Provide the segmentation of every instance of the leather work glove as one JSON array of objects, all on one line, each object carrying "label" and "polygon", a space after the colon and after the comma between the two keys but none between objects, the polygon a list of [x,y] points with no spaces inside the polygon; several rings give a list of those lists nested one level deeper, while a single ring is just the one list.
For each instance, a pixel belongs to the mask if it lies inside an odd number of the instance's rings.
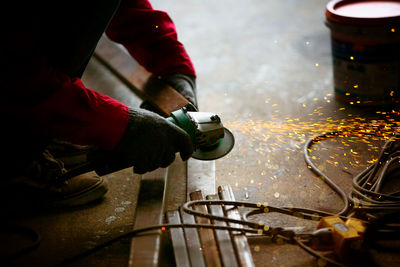
[{"label": "leather work glove", "polygon": [[134,172],[140,174],[154,170],[160,167],[166,167],[174,161],[176,152],[180,152],[182,160],[186,160],[193,154],[193,146],[189,135],[182,129],[155,113],[140,109],[129,109],[129,122],[125,133],[120,142],[114,150],[103,155],[97,160],[94,168],[98,175],[102,175],[133,166]]},{"label": "leather work glove", "polygon": [[[197,108],[197,104],[196,83],[196,77],[183,74],[173,74],[163,77],[159,76],[155,79],[160,79],[164,82],[169,85],[173,88],[179,93],[183,96]],[[145,99],[140,106],[142,109],[146,109],[157,113],[157,109],[149,102]]]}]

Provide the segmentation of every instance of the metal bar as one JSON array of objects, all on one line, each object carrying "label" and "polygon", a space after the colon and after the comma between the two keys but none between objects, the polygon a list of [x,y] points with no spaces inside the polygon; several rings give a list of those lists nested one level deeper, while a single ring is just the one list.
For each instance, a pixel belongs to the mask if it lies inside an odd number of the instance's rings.
[{"label": "metal bar", "polygon": [[[217,245],[215,239],[213,230],[209,229],[199,228],[198,231],[201,243],[203,253],[204,257],[207,267],[218,267],[222,266]],[[204,199],[203,195],[201,191],[196,191],[189,194],[192,201],[193,200],[202,200]],[[206,218],[200,217],[195,217],[196,222],[200,224],[211,224],[210,220]],[[207,205],[199,205],[195,207],[195,209],[204,213],[207,213]]]},{"label": "metal bar", "polygon": [[[201,244],[197,230],[194,228],[185,228],[184,231],[189,256],[191,264],[192,267],[204,267],[206,266],[202,252]],[[188,224],[195,224],[195,221],[194,216],[184,212],[185,211],[180,210],[181,219],[183,223]]]},{"label": "metal bar", "polygon": [[141,98],[143,98],[144,94],[142,90],[146,82],[151,75],[151,73],[147,72],[144,68],[140,66],[138,62],[133,59],[129,54],[124,47],[113,42],[103,35],[100,40],[93,56],[95,58],[117,77],[122,82],[137,95]]},{"label": "metal bar", "polygon": [[[251,252],[250,247],[247,241],[247,237],[243,234],[236,232],[231,232],[231,235],[234,242],[236,254],[237,255],[240,266],[252,267],[255,266],[253,261]],[[230,200],[234,201],[235,199],[232,189],[229,185],[218,186],[218,194],[222,200]],[[238,219],[242,219],[238,209],[231,206],[224,206],[225,215],[231,218]],[[235,227],[242,227],[240,224],[229,223],[230,226]]]},{"label": "metal bar", "polygon": [[[183,229],[179,228],[171,228],[170,231],[174,251],[175,261],[177,267],[185,267],[190,266],[190,263],[187,248],[185,239],[183,231]],[[174,224],[181,224],[180,215],[178,211],[170,211],[168,212],[167,213],[167,218],[169,223]]]},{"label": "metal bar", "polygon": [[[142,178],[135,219],[134,229],[137,229],[153,225],[161,224],[163,222],[164,204],[165,181],[168,173],[167,169],[158,169],[154,171],[144,174]],[[132,237],[130,254],[128,266],[131,267],[158,267],[161,238],[161,230],[156,230]]]},{"label": "metal bar", "polygon": [[[198,191],[202,191],[204,195],[209,195],[216,194],[215,179],[215,161],[201,161],[196,159],[190,158],[187,164],[188,165],[187,170],[187,193]],[[190,199],[189,193],[186,200]]]},{"label": "metal bar", "polygon": [[179,210],[182,205],[187,201],[187,161],[181,161],[180,157],[176,157],[175,162],[168,167],[168,177],[166,187],[166,192],[165,207],[167,211],[172,211]]},{"label": "metal bar", "polygon": [[117,77],[130,89],[139,97],[147,100],[162,113],[167,116],[169,116],[171,112],[179,109],[187,105],[189,101],[170,86],[159,79],[151,76],[153,75],[136,62],[122,46],[115,43],[103,36],[99,42],[95,52],[94,57]]},{"label": "metal bar", "polygon": [[[223,265],[227,267],[235,267],[239,266],[236,256],[231,237],[229,231],[225,230],[215,230],[215,234]],[[223,217],[224,215],[224,211],[220,205],[208,205],[208,209],[211,214]],[[227,226],[226,222],[215,220],[214,219],[213,224],[220,226]],[[205,198],[208,200],[219,200],[218,195],[209,195]]]},{"label": "metal bar", "polygon": [[[191,158],[187,162],[187,200],[190,200],[190,196],[189,192],[192,192],[200,190],[206,194],[216,194],[215,179],[215,161],[202,161]],[[187,243],[189,250],[189,254],[192,265],[192,267],[199,266],[207,266],[203,256],[201,252],[201,245],[197,229],[187,228],[184,230]],[[184,212],[181,212],[182,221],[185,223],[195,223],[194,216],[191,215]]]}]

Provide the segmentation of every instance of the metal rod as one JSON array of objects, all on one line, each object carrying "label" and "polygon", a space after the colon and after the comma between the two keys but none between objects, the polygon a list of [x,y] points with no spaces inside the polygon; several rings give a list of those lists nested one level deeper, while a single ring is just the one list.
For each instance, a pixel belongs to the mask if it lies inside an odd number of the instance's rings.
[{"label": "metal rod", "polygon": [[[223,265],[228,267],[235,267],[239,266],[229,231],[225,230],[214,230],[217,241],[217,245],[219,249]],[[207,205],[208,209],[211,214],[219,216],[224,216],[224,212],[221,206],[217,205]],[[213,224],[220,226],[227,226],[227,223],[222,221],[214,220]],[[205,198],[208,200],[219,200],[218,195],[209,195]]]},{"label": "metal rod", "polygon": [[[240,266],[255,267],[255,265],[253,261],[251,252],[250,247],[247,241],[247,237],[245,235],[238,232],[231,232],[231,236],[234,242],[236,254],[240,263]],[[229,185],[218,186],[218,191],[219,197],[223,200],[230,200],[235,201],[235,198],[232,189]],[[225,216],[236,219],[241,219],[241,216],[237,208],[230,206],[225,205],[224,208]],[[233,223],[229,223],[229,226],[236,227],[244,227],[241,225]]]},{"label": "metal rod", "polygon": [[[218,267],[222,266],[219,253],[214,235],[214,233],[212,229],[199,228],[198,231],[202,247],[203,253],[207,267]],[[192,201],[193,200],[202,200],[204,199],[203,195],[201,191],[196,191],[189,194]],[[211,224],[210,220],[206,218],[200,217],[195,217],[196,223],[203,224]],[[207,212],[207,205],[199,205],[194,208],[202,212]]]},{"label": "metal rod", "polygon": [[[188,252],[191,264],[192,267],[204,267],[206,266],[202,252],[201,244],[197,230],[198,229],[192,228],[184,228],[184,232],[187,246],[188,248]],[[194,216],[189,214],[185,212],[181,209],[180,211],[181,219],[184,224],[195,224],[195,221]]]},{"label": "metal rod", "polygon": [[[183,229],[179,228],[171,228],[170,231],[173,246],[176,266],[179,267],[184,267],[191,266],[188,254],[188,250],[185,239]],[[181,223],[180,215],[178,211],[170,211],[168,212],[167,213],[167,218],[169,223],[172,224],[177,224]]]}]

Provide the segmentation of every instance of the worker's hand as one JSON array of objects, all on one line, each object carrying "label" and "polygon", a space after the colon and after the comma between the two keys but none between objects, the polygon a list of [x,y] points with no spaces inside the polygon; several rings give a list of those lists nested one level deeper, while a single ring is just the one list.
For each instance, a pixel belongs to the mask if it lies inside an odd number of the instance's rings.
[{"label": "worker's hand", "polygon": [[[160,77],[154,77],[155,79],[159,79],[169,85],[173,88],[183,96],[197,108],[196,85],[195,77],[183,74],[172,74],[164,77],[158,76]],[[140,106],[143,109],[149,110],[157,113],[158,111],[150,102],[145,100]]]},{"label": "worker's hand", "polygon": [[196,88],[196,83],[195,78],[196,77],[183,74],[172,74],[161,78],[162,80],[172,87],[188,100],[197,107]]},{"label": "worker's hand", "polygon": [[154,170],[160,167],[166,167],[174,161],[176,152],[180,152],[181,160],[186,160],[193,154],[193,146],[189,135],[182,129],[155,113],[144,110],[130,109],[129,122],[125,133],[122,139],[115,149],[99,160],[95,169],[100,176],[114,171],[133,166],[134,172],[140,174]]}]

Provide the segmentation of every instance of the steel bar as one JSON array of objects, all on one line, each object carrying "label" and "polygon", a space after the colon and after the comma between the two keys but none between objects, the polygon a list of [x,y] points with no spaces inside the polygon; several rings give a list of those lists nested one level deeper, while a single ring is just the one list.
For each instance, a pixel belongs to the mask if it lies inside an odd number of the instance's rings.
[{"label": "steel bar", "polygon": [[[152,225],[160,224],[163,222],[164,206],[164,201],[165,181],[167,178],[168,170],[160,168],[152,172],[147,173],[142,176],[140,190],[135,218],[134,229],[138,229]],[[158,267],[161,238],[161,230],[155,230],[132,238],[130,256],[128,266],[131,267]]]},{"label": "steel bar", "polygon": [[[231,236],[234,242],[236,254],[237,255],[240,266],[253,267],[255,266],[253,260],[249,244],[248,244],[246,235],[236,232],[231,232]],[[232,189],[229,185],[218,186],[218,194],[222,200],[230,200],[234,201],[235,199]],[[238,219],[242,219],[238,209],[231,206],[224,206],[225,215],[231,218]],[[233,223],[229,223],[230,226],[235,227],[241,227],[243,226]]]},{"label": "steel bar", "polygon": [[[203,255],[200,241],[197,229],[193,228],[185,228],[184,231],[189,256],[191,264],[192,267],[205,267],[206,265]],[[193,216],[180,210],[181,218],[182,222],[186,224],[195,224],[195,220]]]},{"label": "steel bar", "polygon": [[190,200],[189,192],[201,191],[205,195],[209,195],[216,194],[215,179],[215,161],[201,161],[196,159],[190,158],[187,164],[188,165],[187,170],[187,191],[188,193],[187,200]]},{"label": "steel bar", "polygon": [[[225,230],[215,230],[214,232],[216,237],[217,243],[220,253],[223,266],[230,267],[235,267],[239,266],[235,253],[231,237],[229,231]],[[211,214],[223,217],[224,215],[224,211],[220,205],[208,205],[208,209]],[[223,226],[227,226],[227,223],[222,221],[214,220],[212,223],[216,225]],[[209,195],[205,198],[208,200],[219,200],[218,195]]]},{"label": "steel bar", "polygon": [[169,116],[171,112],[183,107],[187,105],[190,102],[170,86],[158,79],[154,77],[134,60],[123,47],[109,40],[107,37],[103,36],[100,40],[95,52],[94,57],[116,76],[130,89],[141,98],[145,99],[166,116]]},{"label": "steel bar", "polygon": [[[175,259],[176,266],[179,267],[186,267],[190,266],[190,262],[188,254],[188,250],[185,239],[183,229],[179,228],[171,228],[170,231],[173,247]],[[173,224],[177,224],[181,223],[181,221],[179,211],[170,211],[168,212],[167,213],[167,218],[169,223]]]},{"label": "steel bar", "polygon": [[[198,231],[201,243],[202,250],[207,267],[218,267],[222,266],[220,257],[213,230],[209,229],[199,228]],[[201,191],[197,191],[189,193],[191,200],[202,200],[204,199],[203,195]],[[211,224],[210,220],[206,218],[200,217],[195,217],[196,223],[203,224]],[[207,213],[207,205],[199,205],[195,207],[195,209],[202,212]]]}]

